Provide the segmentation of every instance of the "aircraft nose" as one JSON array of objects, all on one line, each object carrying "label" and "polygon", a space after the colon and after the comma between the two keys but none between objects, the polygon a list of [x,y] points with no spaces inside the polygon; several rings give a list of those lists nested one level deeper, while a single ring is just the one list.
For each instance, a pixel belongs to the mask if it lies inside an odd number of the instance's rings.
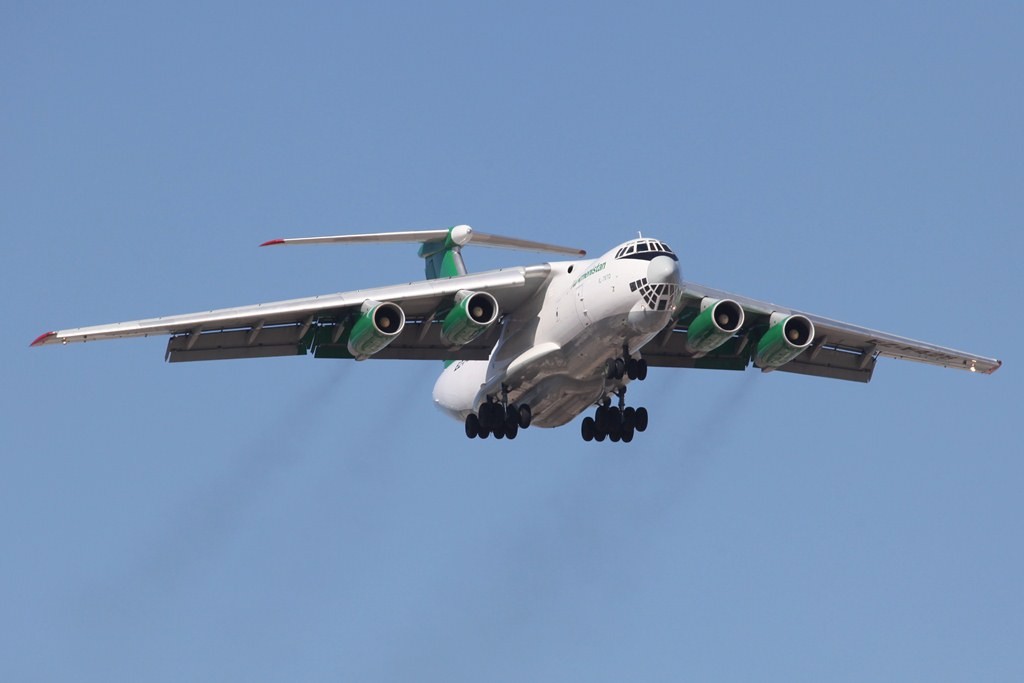
[{"label": "aircraft nose", "polygon": [[648,281],[653,284],[680,284],[680,276],[677,262],[668,256],[658,256],[650,261],[648,268]]}]

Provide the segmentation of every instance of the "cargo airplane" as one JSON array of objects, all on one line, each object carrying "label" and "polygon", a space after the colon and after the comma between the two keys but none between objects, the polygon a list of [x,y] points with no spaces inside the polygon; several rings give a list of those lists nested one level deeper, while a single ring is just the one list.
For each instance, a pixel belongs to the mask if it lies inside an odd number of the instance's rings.
[{"label": "cargo airplane", "polygon": [[[49,332],[37,337],[32,346],[139,336],[170,335],[165,358],[169,362],[304,355],[320,358],[365,360],[371,358],[437,360],[446,362],[432,392],[435,405],[464,424],[468,438],[516,438],[521,428],[562,426],[593,406],[580,425],[583,440],[628,442],[649,426],[647,408],[625,405],[628,383],[645,379],[651,367],[778,371],[864,382],[869,381],[881,356],[988,374],[1000,368],[1001,361],[917,341],[725,292],[682,279],[677,254],[663,241],[643,236],[621,243],[593,260],[577,260],[587,254],[583,250],[477,232],[462,224],[449,229],[270,240],[261,246],[335,243],[416,242],[427,267],[425,281],[262,304]],[[568,260],[468,274],[461,251],[469,243],[576,256]]]}]

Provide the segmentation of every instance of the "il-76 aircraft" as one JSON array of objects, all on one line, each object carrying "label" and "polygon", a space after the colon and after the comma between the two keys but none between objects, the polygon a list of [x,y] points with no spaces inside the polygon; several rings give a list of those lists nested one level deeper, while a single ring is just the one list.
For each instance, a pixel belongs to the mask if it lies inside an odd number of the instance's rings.
[{"label": "il-76 aircraft", "polygon": [[170,335],[165,358],[171,362],[304,355],[321,358],[365,360],[371,358],[437,360],[446,362],[432,394],[437,407],[463,423],[468,438],[516,438],[521,428],[562,426],[590,408],[595,410],[580,423],[583,440],[630,442],[648,427],[648,410],[625,405],[628,383],[645,379],[651,367],[778,371],[863,382],[869,381],[880,356],[990,374],[1000,367],[1001,361],[844,323],[683,280],[677,255],[664,241],[643,236],[620,244],[595,259],[560,261],[467,274],[461,251],[468,243],[584,257],[584,250],[482,233],[460,224],[449,229],[270,240],[261,246],[335,243],[416,242],[427,267],[425,281],[292,300],[49,332],[37,337],[32,346],[139,336]]}]

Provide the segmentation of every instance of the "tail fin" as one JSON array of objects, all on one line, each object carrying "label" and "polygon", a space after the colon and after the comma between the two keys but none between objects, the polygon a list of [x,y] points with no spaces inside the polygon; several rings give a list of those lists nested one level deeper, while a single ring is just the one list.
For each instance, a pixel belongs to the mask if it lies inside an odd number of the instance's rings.
[{"label": "tail fin", "polygon": [[425,259],[426,279],[432,279],[462,275],[467,273],[460,249],[471,241],[485,246],[582,256],[586,254],[584,250],[502,236],[475,232],[469,225],[458,225],[448,229],[347,235],[303,238],[291,238],[271,240],[260,245],[265,246],[292,244],[365,243],[413,242],[421,244],[418,255]]}]

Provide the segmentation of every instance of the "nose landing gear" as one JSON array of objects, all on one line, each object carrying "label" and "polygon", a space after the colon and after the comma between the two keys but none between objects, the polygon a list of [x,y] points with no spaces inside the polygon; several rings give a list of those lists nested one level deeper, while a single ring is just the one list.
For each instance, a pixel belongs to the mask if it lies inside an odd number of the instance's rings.
[{"label": "nose landing gear", "polygon": [[623,347],[623,357],[610,359],[606,362],[605,373],[606,379],[613,380],[621,380],[624,376],[632,380],[643,381],[647,376],[648,367],[646,360],[642,358],[638,359],[631,357],[628,352],[628,347]]}]

